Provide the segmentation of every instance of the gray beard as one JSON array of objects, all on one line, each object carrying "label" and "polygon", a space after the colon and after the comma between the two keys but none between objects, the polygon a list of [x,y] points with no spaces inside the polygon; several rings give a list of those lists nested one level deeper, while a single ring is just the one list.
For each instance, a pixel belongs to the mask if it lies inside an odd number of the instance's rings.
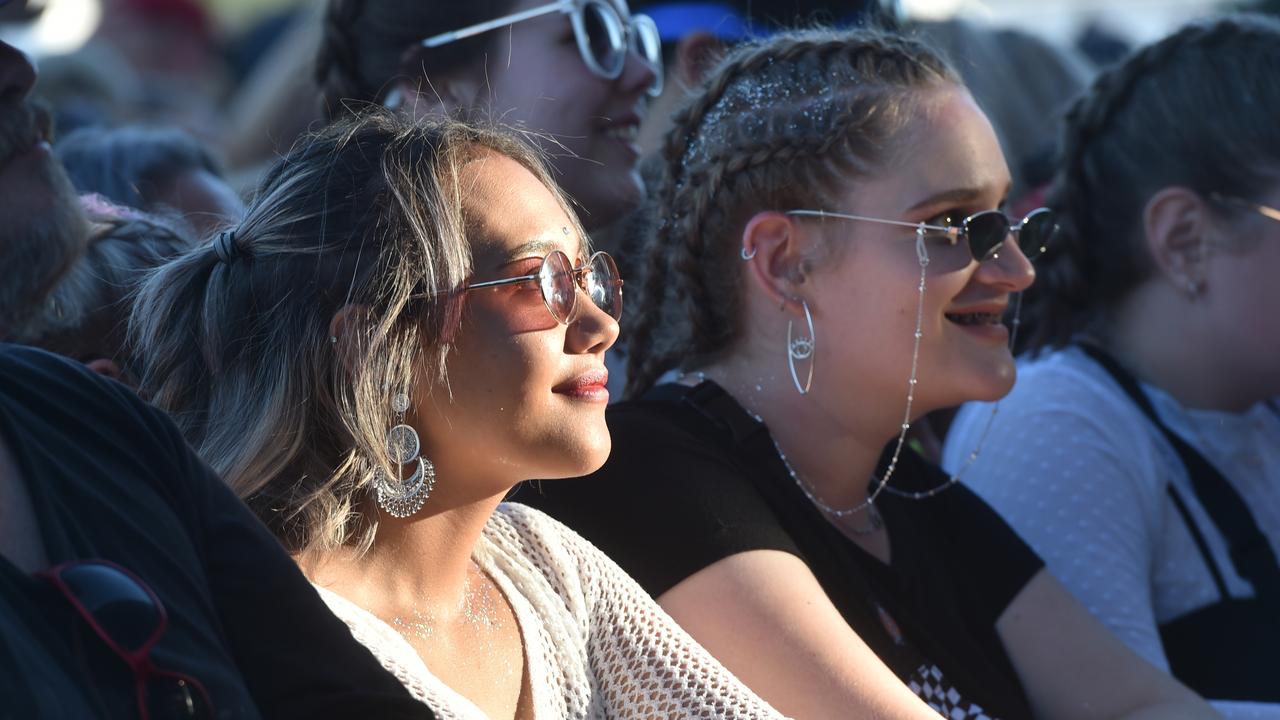
[{"label": "gray beard", "polygon": [[[50,157],[31,182],[47,191],[49,199],[46,212],[32,213],[29,208],[17,207],[0,197],[0,340],[20,334],[23,324],[40,310],[47,295],[82,254],[87,244],[89,227],[75,190],[59,163]],[[20,148],[31,146],[36,127],[47,126],[47,115],[28,104],[23,105],[0,109],[0,158],[7,159]]]}]

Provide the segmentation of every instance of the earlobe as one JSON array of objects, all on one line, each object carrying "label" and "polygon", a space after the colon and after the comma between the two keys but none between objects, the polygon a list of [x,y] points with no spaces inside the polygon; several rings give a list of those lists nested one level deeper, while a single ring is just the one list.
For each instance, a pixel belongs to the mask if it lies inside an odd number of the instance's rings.
[{"label": "earlobe", "polygon": [[1144,230],[1147,247],[1158,271],[1177,288],[1193,296],[1202,292],[1207,271],[1208,250],[1215,228],[1208,204],[1195,191],[1181,187],[1162,188],[1149,199],[1144,209]]},{"label": "earlobe", "polygon": [[444,114],[449,115],[459,110],[472,107],[478,98],[479,85],[459,73],[446,75],[438,74],[428,77],[424,72],[415,83],[405,79],[397,80],[391,90],[385,95],[383,103],[389,107],[402,109],[413,117]]}]

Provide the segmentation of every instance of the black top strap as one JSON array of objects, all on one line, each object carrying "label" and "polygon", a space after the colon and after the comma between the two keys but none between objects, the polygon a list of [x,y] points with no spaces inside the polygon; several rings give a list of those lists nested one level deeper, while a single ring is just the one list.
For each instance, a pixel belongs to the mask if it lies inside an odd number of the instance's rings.
[{"label": "black top strap", "polygon": [[[1227,541],[1230,556],[1238,573],[1252,584],[1258,596],[1280,598],[1280,566],[1268,539],[1264,536],[1244,501],[1218,469],[1182,438],[1170,430],[1159,417],[1153,405],[1134,377],[1104,350],[1090,343],[1078,343],[1079,347],[1092,359],[1105,369],[1171,444],[1187,470],[1195,495],[1220,533]],[[1177,503],[1203,554],[1208,550],[1202,538],[1178,497]],[[1225,598],[1224,586],[1216,567],[1211,562],[1211,570]]]}]

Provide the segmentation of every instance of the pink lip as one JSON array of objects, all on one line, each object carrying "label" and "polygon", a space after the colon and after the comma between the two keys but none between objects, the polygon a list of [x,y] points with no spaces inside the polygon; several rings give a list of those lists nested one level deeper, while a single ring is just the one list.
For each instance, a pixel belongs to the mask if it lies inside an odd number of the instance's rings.
[{"label": "pink lip", "polygon": [[607,402],[609,398],[609,393],[607,389],[608,373],[606,369],[600,368],[590,370],[568,381],[559,384],[552,389],[553,393],[561,394],[574,399],[592,402]]}]

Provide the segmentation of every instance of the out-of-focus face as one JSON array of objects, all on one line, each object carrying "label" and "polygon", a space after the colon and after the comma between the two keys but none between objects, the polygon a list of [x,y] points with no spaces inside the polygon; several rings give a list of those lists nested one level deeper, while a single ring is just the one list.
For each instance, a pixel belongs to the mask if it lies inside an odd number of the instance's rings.
[{"label": "out-of-focus face", "polygon": [[[803,219],[803,227],[818,231],[829,249],[828,266],[819,265],[811,275],[810,304],[818,334],[815,384],[821,379],[823,392],[812,396],[837,418],[870,401],[900,413],[907,393],[917,313],[920,273],[915,230],[860,221]],[[1013,242],[1007,243],[997,258],[980,263],[973,260],[965,243],[952,246],[937,238],[926,242],[930,260],[926,275],[915,414],[968,401],[997,399],[1010,391],[1016,374],[1007,332],[999,317],[1016,293],[1028,287],[1035,276],[1030,264]],[[971,214],[1003,205],[1011,179],[991,125],[964,89],[949,88],[924,95],[921,115],[884,170],[853,185],[835,211],[912,223],[955,224]]]},{"label": "out-of-focus face", "polygon": [[[604,413],[608,398],[604,353],[617,340],[618,323],[579,291],[575,319],[566,326],[551,317],[536,281],[468,291],[457,341],[446,362],[450,386],[433,388],[431,396],[418,398],[415,414],[426,455],[442,467],[462,467],[491,480],[493,487],[448,490],[443,474],[437,493],[462,492],[500,493],[522,479],[581,476],[603,465],[611,446]],[[519,163],[497,153],[488,153],[468,164],[461,174],[462,194],[473,240],[474,283],[535,274],[544,256],[557,248],[582,265],[585,249],[571,221],[549,190]]]},{"label": "out-of-focus face", "polygon": [[51,152],[49,114],[28,102],[27,96],[35,80],[34,68],[22,52],[0,41],[0,337],[13,330],[35,307],[82,251],[87,240],[87,225],[72,186]]},{"label": "out-of-focus face", "polygon": [[[1280,223],[1250,210],[1235,211],[1228,232],[1236,236],[1215,244],[1208,257],[1203,292],[1194,302],[1205,304],[1211,319],[1205,324],[1214,335],[1206,341],[1225,351],[1234,372],[1256,384],[1259,399],[1280,396],[1280,312],[1280,284],[1275,280],[1280,272]],[[1280,208],[1280,185],[1249,199],[1274,208]]]},{"label": "out-of-focus face", "polygon": [[204,169],[191,169],[178,174],[155,200],[178,211],[192,226],[197,232],[197,237],[204,238],[217,228],[240,222],[245,212],[244,203],[226,182]]},{"label": "out-of-focus face", "polygon": [[[634,53],[629,54],[622,74],[612,81],[591,73],[581,57],[568,14],[553,13],[495,31],[485,66],[470,69],[471,76],[482,78],[489,111],[495,119],[549,136],[552,141],[541,143],[550,154],[557,181],[577,205],[587,228],[597,228],[615,221],[640,204],[644,190],[637,166],[640,155],[636,134],[646,112],[646,92],[655,80],[654,69]],[[512,13],[547,4],[547,0],[517,0],[510,9]],[[630,15],[625,0],[614,0],[624,18]]]}]

